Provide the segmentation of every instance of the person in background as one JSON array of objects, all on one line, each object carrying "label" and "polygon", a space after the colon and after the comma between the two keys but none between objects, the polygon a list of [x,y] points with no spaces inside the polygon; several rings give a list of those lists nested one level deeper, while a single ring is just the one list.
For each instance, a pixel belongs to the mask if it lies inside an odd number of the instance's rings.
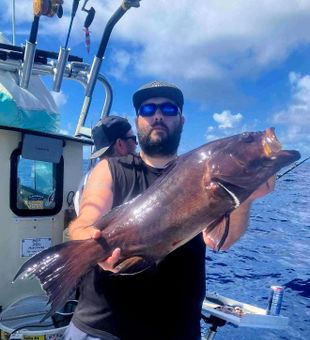
[{"label": "person in background", "polygon": [[[113,275],[119,270],[115,266],[123,249],[116,248],[110,257],[97,265],[85,276],[80,285],[80,298],[72,319],[64,337],[65,340],[182,340],[201,340],[200,323],[202,303],[205,295],[205,283],[206,279],[205,266],[205,244],[214,246],[206,233],[204,232],[166,256],[161,262],[135,275]],[[131,154],[127,156],[105,159],[99,162],[91,174],[84,190],[80,215],[70,226],[70,237],[75,240],[91,238],[99,239],[102,233],[91,226],[101,217],[115,207],[132,199],[144,191],[151,185],[156,185],[156,180],[165,171],[165,167],[176,159],[184,122],[183,109],[183,92],[175,85],[160,81],[154,81],[143,86],[134,93],[133,102],[136,112],[136,126],[141,151],[139,155]],[[253,200],[268,193],[272,188],[271,183],[264,184],[231,214],[229,233],[222,248],[227,249],[245,233],[248,220],[248,211]]]},{"label": "person in background", "polygon": [[[112,115],[101,118],[91,131],[94,144],[94,149],[91,155],[90,159],[94,159],[98,158],[101,160],[110,157],[125,156],[131,153],[135,153],[137,142],[136,137],[133,132],[130,124],[127,119],[113,115]],[[79,214],[80,201],[83,191],[93,167],[92,167],[83,178],[74,197],[74,206],[76,214]]]}]

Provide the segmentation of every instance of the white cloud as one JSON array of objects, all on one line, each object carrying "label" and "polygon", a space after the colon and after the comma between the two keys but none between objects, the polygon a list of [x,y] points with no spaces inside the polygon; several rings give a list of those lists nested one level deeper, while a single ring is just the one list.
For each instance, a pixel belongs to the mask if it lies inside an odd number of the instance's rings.
[{"label": "white cloud", "polygon": [[[126,42],[127,52],[122,51],[108,59],[110,73],[119,80],[125,72],[134,72],[136,76],[164,79],[179,84],[184,91],[187,98],[207,104],[210,99],[225,102],[227,106],[234,101],[245,100],[236,84],[237,80],[255,77],[262,71],[275,67],[297,48],[310,42],[310,0],[272,0],[272,7],[269,0],[256,1],[252,0],[198,0],[194,2],[186,0],[142,0],[140,8],[132,8],[123,17],[113,30],[109,44]],[[62,19],[42,17],[40,24],[40,34],[53,38],[53,43],[58,40],[58,45],[64,43],[69,23],[72,2],[65,0],[64,7],[65,14]],[[95,19],[90,28],[91,32],[92,47],[100,41],[104,27],[111,15],[118,7],[121,1],[106,0],[88,3],[96,9]],[[30,29],[32,18],[32,0],[18,1],[16,17],[18,30],[25,30],[25,25]],[[84,40],[83,25],[87,13],[81,11],[81,2],[74,21],[70,44],[74,53],[74,45]],[[3,0],[3,6],[0,18],[5,26],[9,26],[11,15],[11,0]]]},{"label": "white cloud", "polygon": [[282,139],[289,145],[309,153],[310,149],[310,75],[303,75],[292,72],[289,75],[289,79],[291,87],[291,97],[290,102],[285,109],[275,113],[272,118],[272,122],[283,127],[283,135]]},{"label": "white cloud", "polygon": [[247,131],[256,131],[259,126],[259,121],[251,116],[249,120],[246,120],[246,117],[240,113],[234,114],[229,110],[225,110],[221,113],[213,113],[213,119],[216,125],[212,125],[208,126],[205,135],[205,141],[211,141],[220,138],[222,138],[241,133]]},{"label": "white cloud", "polygon": [[242,119],[243,118],[241,114],[239,113],[235,114],[237,115],[230,114],[232,113],[228,110],[225,110],[221,113],[214,113],[213,115],[213,119],[219,124],[219,128],[221,129],[232,128],[236,126]]},{"label": "white cloud", "polygon": [[72,136],[74,131],[73,126],[74,125],[70,122],[71,123],[67,123],[65,127],[64,125],[64,128],[60,129],[59,132],[61,134],[68,135]]},{"label": "white cloud", "polygon": [[70,131],[66,129],[61,129],[60,128],[59,133],[65,135],[70,135]]},{"label": "white cloud", "polygon": [[[243,0],[236,1],[198,0],[194,3],[186,0],[149,0],[141,1],[141,9],[131,9],[117,29],[117,37],[131,41],[138,54],[134,67],[137,73],[143,76],[162,78],[174,81],[180,84],[185,91],[186,95],[194,99],[207,102],[209,98],[227,100],[226,93],[239,92],[235,85],[236,79],[254,77],[261,71],[274,66],[289,55],[300,44],[310,42],[310,37],[307,32],[310,28],[310,2],[301,0],[288,1],[278,0],[273,0],[272,5],[266,0],[259,1]],[[233,100],[233,95],[228,99]]]},{"label": "white cloud", "polygon": [[114,51],[113,56],[114,63],[113,64],[110,68],[108,72],[111,75],[118,80],[119,80],[123,81],[127,79],[126,74],[128,68],[133,59],[132,57],[127,51],[123,50],[118,50],[120,51]]},{"label": "white cloud", "polygon": [[235,134],[239,133],[246,130],[247,126],[242,122],[243,118],[242,113],[232,114],[230,110],[225,110],[221,113],[214,113],[213,118],[214,122],[218,125],[212,125],[207,127],[207,130],[205,136],[206,140],[209,141]]},{"label": "white cloud", "polygon": [[62,92],[63,91],[57,92],[51,91],[51,94],[58,108],[65,105],[66,104],[68,100],[68,96]]}]

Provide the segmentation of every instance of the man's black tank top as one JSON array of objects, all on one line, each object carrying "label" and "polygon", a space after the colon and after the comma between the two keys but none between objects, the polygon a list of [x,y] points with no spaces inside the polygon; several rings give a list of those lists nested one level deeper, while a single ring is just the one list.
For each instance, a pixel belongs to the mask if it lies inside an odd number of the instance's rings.
[{"label": "man's black tank top", "polygon": [[[73,317],[73,323],[81,330],[91,335],[107,339],[107,333],[115,335],[115,339],[128,340],[193,340],[200,339],[200,315],[202,302],[205,294],[205,246],[201,235],[198,236],[166,257],[162,262],[138,274],[125,276],[113,274],[103,271],[98,265],[85,276],[80,286],[80,295],[79,302]],[[109,164],[112,175],[114,200],[113,207],[117,206],[135,197],[149,187],[161,174],[162,170],[149,167],[137,156],[130,155],[125,157],[109,159]]]}]

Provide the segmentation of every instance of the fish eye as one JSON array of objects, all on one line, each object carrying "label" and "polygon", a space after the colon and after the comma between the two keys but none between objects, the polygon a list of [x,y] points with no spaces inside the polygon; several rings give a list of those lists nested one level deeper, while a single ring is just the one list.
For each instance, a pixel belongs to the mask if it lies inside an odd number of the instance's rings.
[{"label": "fish eye", "polygon": [[252,143],[254,140],[254,138],[252,134],[250,133],[244,133],[242,136],[242,141],[246,143]]}]

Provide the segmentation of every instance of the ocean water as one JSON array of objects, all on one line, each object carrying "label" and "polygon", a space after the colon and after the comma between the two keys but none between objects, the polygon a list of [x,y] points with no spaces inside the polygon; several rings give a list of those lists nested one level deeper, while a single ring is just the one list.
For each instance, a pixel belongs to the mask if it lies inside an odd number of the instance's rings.
[{"label": "ocean water", "polygon": [[245,235],[228,251],[218,253],[208,250],[206,254],[207,288],[227,297],[262,308],[267,308],[270,289],[270,285],[279,285],[284,287],[284,297],[280,314],[289,318],[289,326],[284,330],[276,330],[253,328],[235,327],[229,324],[219,328],[215,337],[218,340],[241,340],[252,339],[271,340],[275,339],[292,340],[310,340],[310,188],[310,163],[306,162],[278,180],[274,192],[256,202],[252,207],[249,227]]}]

